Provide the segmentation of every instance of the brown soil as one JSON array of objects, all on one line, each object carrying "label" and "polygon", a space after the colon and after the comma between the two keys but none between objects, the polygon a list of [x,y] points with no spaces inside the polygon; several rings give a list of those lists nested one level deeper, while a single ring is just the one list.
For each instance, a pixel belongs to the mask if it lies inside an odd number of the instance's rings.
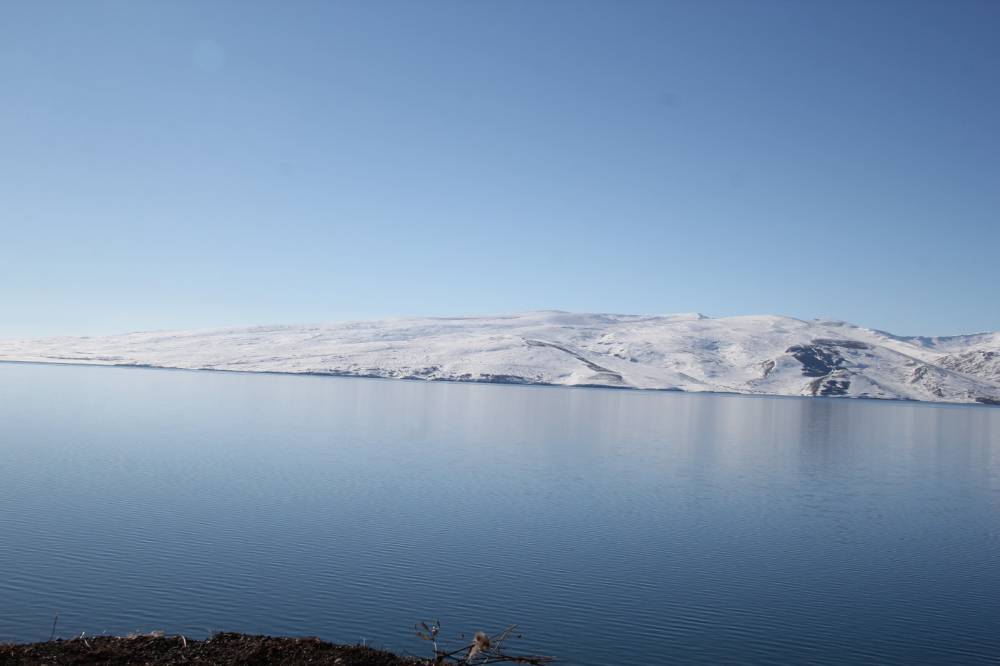
[{"label": "brown soil", "polygon": [[160,636],[148,635],[124,637],[98,636],[29,644],[0,644],[0,665],[79,665],[102,664],[114,665],[135,664],[154,665],[177,664],[199,664],[255,666],[300,664],[350,666],[414,666],[429,663],[362,646],[335,645],[313,638],[295,638],[256,636],[233,633],[221,633],[205,640],[182,639],[178,636]]}]

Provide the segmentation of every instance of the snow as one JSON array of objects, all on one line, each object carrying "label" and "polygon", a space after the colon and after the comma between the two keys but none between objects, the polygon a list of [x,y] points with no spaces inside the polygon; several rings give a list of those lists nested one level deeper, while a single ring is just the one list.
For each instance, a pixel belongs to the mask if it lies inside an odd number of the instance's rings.
[{"label": "snow", "polygon": [[1000,385],[994,353],[1000,350],[1000,332],[943,338],[903,337],[835,321],[806,320],[770,315],[711,318],[696,313],[662,316],[591,314],[546,311],[487,317],[415,318],[302,326],[276,326],[197,331],[134,333],[102,337],[72,337],[0,341],[0,360],[147,366],[174,368],[367,376],[413,379],[600,386],[778,395],[825,395],[972,403],[1000,400]]}]

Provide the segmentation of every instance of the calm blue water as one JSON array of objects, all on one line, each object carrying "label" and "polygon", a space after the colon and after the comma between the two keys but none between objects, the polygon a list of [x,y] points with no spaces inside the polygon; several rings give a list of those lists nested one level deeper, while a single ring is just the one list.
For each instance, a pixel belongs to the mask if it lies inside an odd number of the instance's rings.
[{"label": "calm blue water", "polygon": [[361,641],[423,654],[423,644],[410,637],[415,621],[440,617],[447,635],[519,623],[526,636],[523,649],[553,653],[569,664],[734,663],[997,663],[1000,659],[1000,409],[860,401],[784,399],[17,364],[0,364],[0,641],[45,639],[58,609],[60,634],[162,630],[197,636],[220,630],[320,636],[333,641]]}]

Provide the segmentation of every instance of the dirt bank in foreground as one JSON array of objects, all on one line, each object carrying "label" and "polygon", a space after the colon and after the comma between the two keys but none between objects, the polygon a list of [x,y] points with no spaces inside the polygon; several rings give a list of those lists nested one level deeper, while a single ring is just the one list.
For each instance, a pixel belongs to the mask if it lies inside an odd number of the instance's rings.
[{"label": "dirt bank in foreground", "polygon": [[88,637],[29,644],[0,644],[0,666],[41,665],[137,664],[154,665],[177,664],[206,664],[260,666],[275,664],[279,665],[396,666],[416,666],[429,663],[366,647],[338,645],[327,643],[315,638],[290,638],[246,635],[235,633],[221,633],[205,640],[182,639],[178,636]]}]

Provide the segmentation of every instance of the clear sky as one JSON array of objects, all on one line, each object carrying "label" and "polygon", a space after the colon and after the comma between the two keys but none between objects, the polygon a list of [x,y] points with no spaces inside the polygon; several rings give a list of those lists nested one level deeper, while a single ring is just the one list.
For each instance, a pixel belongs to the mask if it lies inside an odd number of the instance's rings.
[{"label": "clear sky", "polygon": [[1000,328],[1000,1],[698,1],[286,2],[54,2],[25,0],[0,3],[0,337],[319,321],[403,315],[449,315],[549,309],[635,313],[778,314],[835,318],[905,334],[944,334]]}]

